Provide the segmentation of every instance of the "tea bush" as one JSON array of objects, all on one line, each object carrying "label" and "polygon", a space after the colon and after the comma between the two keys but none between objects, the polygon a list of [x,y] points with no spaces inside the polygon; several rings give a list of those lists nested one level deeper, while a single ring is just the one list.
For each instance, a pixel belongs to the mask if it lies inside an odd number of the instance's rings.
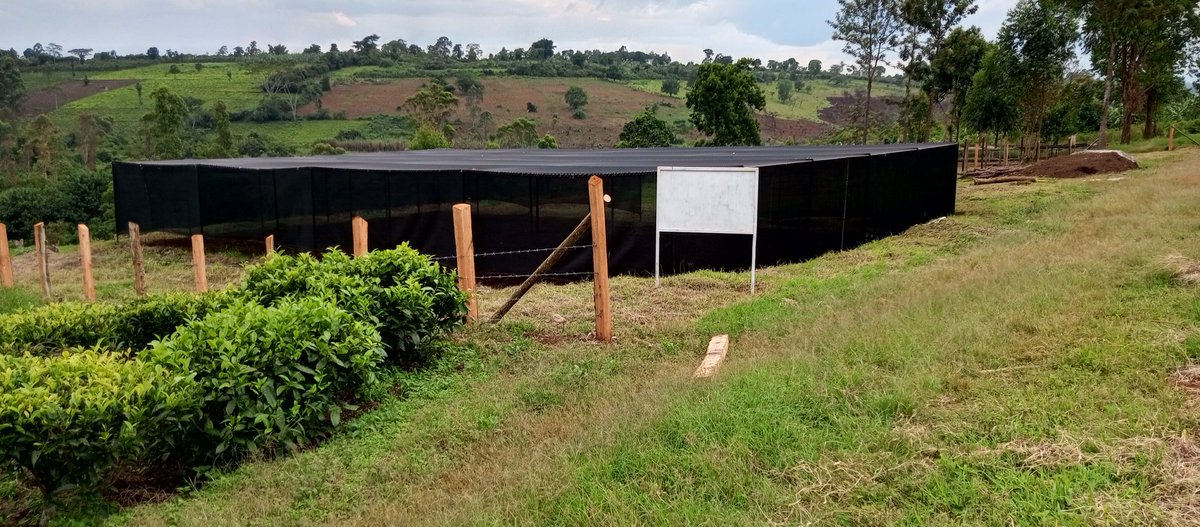
[{"label": "tea bush", "polygon": [[197,295],[186,293],[173,293],[145,298],[123,305],[95,303],[58,303],[0,316],[0,349],[28,351],[36,355],[52,355],[64,348],[101,346],[111,350],[128,349],[139,350],[146,347],[155,339],[170,335],[178,327],[220,308],[230,300],[226,292]]},{"label": "tea bush", "polygon": [[174,448],[186,429],[190,429],[199,408],[198,386],[189,375],[178,375],[161,366],[97,350],[76,349],[51,357],[0,355],[0,465],[13,461],[46,497],[67,485],[94,486],[118,460],[142,461],[164,456]]},{"label": "tea bush", "polygon": [[349,314],[317,297],[282,301],[270,308],[247,302],[234,305],[181,328],[170,337],[155,343],[143,355],[146,360],[178,372],[190,372],[202,388],[203,415],[197,440],[190,442],[199,458],[211,460],[234,457],[247,452],[271,451],[281,447],[295,448],[338,425],[351,397],[377,382],[376,375],[385,355],[377,332],[371,324],[357,321]]},{"label": "tea bush", "polygon": [[316,296],[328,299],[360,320],[370,321],[379,331],[390,362],[411,365],[428,362],[431,349],[428,345],[434,337],[461,324],[465,315],[465,295],[457,287],[455,276],[405,244],[396,249],[372,252],[356,259],[338,251],[330,251],[319,260],[308,254],[293,256],[278,255],[249,270],[238,295],[267,307],[282,300]]}]

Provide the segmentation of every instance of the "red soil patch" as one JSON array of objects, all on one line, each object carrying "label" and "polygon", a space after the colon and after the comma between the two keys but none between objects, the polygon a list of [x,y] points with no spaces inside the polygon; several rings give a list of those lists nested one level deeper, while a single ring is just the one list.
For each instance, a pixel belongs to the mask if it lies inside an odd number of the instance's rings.
[{"label": "red soil patch", "polygon": [[[617,143],[622,127],[642,110],[654,104],[660,104],[659,117],[669,122],[685,114],[683,100],[635,89],[621,84],[594,79],[484,78],[484,97],[478,109],[492,113],[493,129],[523,116],[537,120],[539,134],[552,134],[562,148],[587,148],[610,147]],[[348,118],[358,118],[382,113],[392,114],[427,81],[419,78],[394,80],[384,83],[370,83],[337,85],[322,98],[323,107],[331,112],[345,112]],[[829,130],[824,124],[759,116],[764,141],[802,140],[823,135]],[[564,99],[567,89],[574,84],[586,90],[589,102],[585,108],[587,119],[574,119]],[[459,146],[472,147],[483,145],[463,144],[461,138],[468,135],[473,122],[465,99],[461,98],[455,117],[461,121]],[[539,110],[535,113],[527,112],[527,103],[533,103]],[[315,104],[301,109],[302,114],[316,111]],[[692,134],[684,139],[699,139],[699,134]]]},{"label": "red soil patch", "polygon": [[1122,152],[1108,150],[1106,151],[1086,151],[1064,156],[1054,157],[1029,166],[1010,175],[1032,177],[1065,178],[1084,177],[1099,174],[1118,173],[1138,168],[1137,161]]},{"label": "red soil patch", "polygon": [[32,117],[51,112],[70,102],[113,89],[124,87],[135,83],[135,80],[91,80],[88,85],[84,86],[81,79],[76,81],[70,81],[53,86],[39,89],[28,92],[20,110],[20,115],[24,117]]},{"label": "red soil patch", "polygon": [[[859,104],[859,97],[847,92],[840,96],[828,98],[830,106],[819,111],[819,117],[827,123],[838,126],[850,126],[855,124],[854,116],[856,108]],[[880,121],[885,122],[892,122],[898,117],[900,109],[899,104],[903,102],[903,98],[896,96],[872,96],[871,105],[872,122]]]}]

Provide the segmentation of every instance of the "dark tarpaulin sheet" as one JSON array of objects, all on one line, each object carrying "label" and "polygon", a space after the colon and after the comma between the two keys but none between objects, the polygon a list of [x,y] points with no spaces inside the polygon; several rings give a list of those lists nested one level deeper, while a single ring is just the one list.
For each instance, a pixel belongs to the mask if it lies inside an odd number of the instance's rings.
[{"label": "dark tarpaulin sheet", "polygon": [[[273,233],[282,251],[312,251],[351,246],[351,217],[361,214],[368,222],[371,248],[391,247],[405,242],[434,257],[454,255],[451,208],[455,203],[471,203],[477,254],[554,248],[588,212],[586,179],[599,174],[612,201],[606,207],[612,273],[652,273],[654,258],[655,186],[657,167],[760,167],[759,262],[764,265],[798,261],[888,235],[954,211],[957,145],[910,144],[842,147],[759,147],[593,150],[442,150],[307,157],[115,163],[113,167],[117,230],[125,233],[127,221],[138,222],[143,232],[203,233],[211,239],[260,240]],[[743,269],[749,266],[750,236],[663,233],[663,272],[670,273],[706,268]],[[529,274],[548,253],[533,252],[477,258],[479,275]],[[551,272],[583,272],[591,269],[590,252],[576,249]]]}]

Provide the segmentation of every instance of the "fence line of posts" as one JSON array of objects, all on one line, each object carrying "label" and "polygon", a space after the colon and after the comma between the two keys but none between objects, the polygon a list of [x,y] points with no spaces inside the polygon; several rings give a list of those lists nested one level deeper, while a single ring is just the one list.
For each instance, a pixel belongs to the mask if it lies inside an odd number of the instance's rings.
[{"label": "fence line of posts", "polygon": [[[596,339],[605,342],[612,341],[612,313],[608,271],[607,238],[604,206],[611,199],[604,192],[602,179],[593,175],[588,182],[588,198],[589,212],[579,224],[523,282],[500,309],[490,318],[491,322],[499,322],[535,284],[549,275],[551,270],[571,248],[591,248],[593,267],[591,273],[594,284],[593,298],[595,309]],[[468,321],[479,321],[477,278],[475,271],[475,258],[496,255],[475,253],[470,204],[457,204],[452,208],[456,254],[452,258],[456,259],[460,289],[467,293]],[[92,247],[89,227],[83,224],[77,224],[79,242],[78,249],[83,278],[83,296],[88,301],[96,300]],[[145,257],[139,224],[131,222],[127,224],[136,296],[141,297],[147,294]],[[34,225],[35,256],[42,293],[46,299],[52,299],[48,249],[44,222]],[[208,290],[204,234],[195,234],[190,236],[195,292],[202,293]],[[15,286],[13,263],[8,241],[7,226],[0,222],[0,285],[10,288]],[[353,255],[357,258],[368,254],[368,221],[356,214],[351,221]],[[268,256],[276,252],[274,234],[264,238],[265,251]],[[590,230],[592,243],[586,246],[575,245]]]}]

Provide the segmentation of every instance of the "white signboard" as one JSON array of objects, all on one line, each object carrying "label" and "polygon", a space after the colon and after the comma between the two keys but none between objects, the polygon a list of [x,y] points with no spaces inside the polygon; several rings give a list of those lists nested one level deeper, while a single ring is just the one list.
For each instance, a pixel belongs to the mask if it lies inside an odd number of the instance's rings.
[{"label": "white signboard", "polygon": [[751,293],[755,288],[759,176],[757,168],[741,168],[659,167],[656,189],[657,197],[655,278],[658,285],[660,269],[660,241],[662,232],[720,234],[742,234],[752,236],[751,267]]}]

